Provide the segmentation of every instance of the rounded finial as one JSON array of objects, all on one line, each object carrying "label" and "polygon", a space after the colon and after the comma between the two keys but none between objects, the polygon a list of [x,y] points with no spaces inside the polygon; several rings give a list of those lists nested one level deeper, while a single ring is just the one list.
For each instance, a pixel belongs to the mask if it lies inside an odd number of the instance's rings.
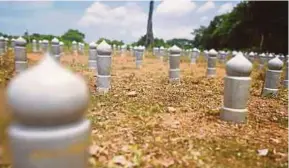
[{"label": "rounded finial", "polygon": [[193,48],[192,52],[193,51],[194,52],[198,52],[198,49],[197,48]]},{"label": "rounded finial", "polygon": [[262,57],[265,57],[266,55],[263,53],[258,56]]},{"label": "rounded finial", "polygon": [[7,95],[8,93],[8,103],[12,110],[14,116],[17,121],[26,125],[55,125],[73,122],[79,120],[82,116],[87,107],[89,99],[89,93],[88,88],[83,78],[74,74],[68,70],[63,68],[60,64],[55,61],[52,56],[46,54],[42,60],[35,66],[20,74],[11,80],[8,86]]},{"label": "rounded finial", "polygon": [[72,41],[72,44],[77,44],[77,42],[76,41]]},{"label": "rounded finial", "polygon": [[273,70],[281,70],[283,66],[283,61],[280,60],[279,57],[276,57],[268,61],[268,69]]},{"label": "rounded finial", "polygon": [[177,47],[179,46],[174,45],[170,48],[169,49],[170,53],[173,54],[180,54],[182,50],[180,49],[182,48]]},{"label": "rounded finial", "polygon": [[43,40],[42,43],[47,44],[49,43],[48,40]]},{"label": "rounded finial", "polygon": [[112,47],[104,40],[97,46],[97,51],[99,54],[106,55],[110,55],[112,51]]},{"label": "rounded finial", "polygon": [[59,44],[59,40],[58,39],[54,37],[51,41],[52,44],[57,45]]},{"label": "rounded finial", "polygon": [[209,55],[216,56],[218,54],[216,50],[212,49],[208,52]]},{"label": "rounded finial", "polygon": [[0,36],[0,40],[3,41],[4,41],[4,37],[2,36]]},{"label": "rounded finial", "polygon": [[255,53],[251,52],[250,51],[249,56],[254,56],[254,54]]},{"label": "rounded finial", "polygon": [[26,44],[26,40],[20,36],[20,37],[16,39],[15,44],[15,45],[20,46],[25,46]]},{"label": "rounded finial", "polygon": [[162,46],[159,48],[162,50],[164,50],[164,47]]},{"label": "rounded finial", "polygon": [[36,40],[34,39],[31,41],[34,43],[36,43]]},{"label": "rounded finial", "polygon": [[60,40],[59,45],[63,45],[65,44],[61,41]]},{"label": "rounded finial", "polygon": [[227,62],[226,67],[226,72],[228,76],[246,77],[250,76],[250,75],[252,71],[252,64],[247,58],[246,59],[242,53],[238,53],[238,54]]},{"label": "rounded finial", "polygon": [[95,42],[91,42],[89,45],[89,48],[92,49],[96,49],[97,46]]}]

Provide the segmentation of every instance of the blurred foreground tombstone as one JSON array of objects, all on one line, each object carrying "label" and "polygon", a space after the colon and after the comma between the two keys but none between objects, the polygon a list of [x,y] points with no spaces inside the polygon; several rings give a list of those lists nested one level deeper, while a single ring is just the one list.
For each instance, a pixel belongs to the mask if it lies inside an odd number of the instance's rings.
[{"label": "blurred foreground tombstone", "polygon": [[223,120],[227,121],[231,121],[237,123],[245,122],[246,121],[247,111],[247,107],[246,109],[248,99],[249,97],[249,91],[251,80],[250,75],[252,71],[252,64],[249,60],[244,57],[242,53],[238,53],[232,59],[227,62],[226,67],[226,75],[224,78],[224,104],[221,110],[220,117]]},{"label": "blurred foreground tombstone", "polygon": [[264,96],[271,94],[276,95],[278,91],[278,87],[280,82],[280,77],[282,72],[283,62],[277,57],[276,57],[272,59],[268,62],[268,67],[266,72],[265,83],[264,88],[262,94]]},{"label": "blurred foreground tombstone", "polygon": [[89,45],[89,56],[88,65],[89,69],[93,69],[96,70],[97,68],[97,49],[96,51],[97,46],[95,42],[91,42]]},{"label": "blurred foreground tombstone", "polygon": [[15,53],[15,72],[18,73],[25,71],[28,67],[27,59],[26,42],[26,40],[24,38],[20,37],[17,39],[16,39],[15,43],[15,47],[14,51],[15,49],[14,55]]},{"label": "blurred foreground tombstone", "polygon": [[142,65],[143,55],[143,50],[141,46],[138,46],[135,51],[135,56],[136,68],[139,69],[140,69]]},{"label": "blurred foreground tombstone", "polygon": [[218,54],[216,50],[212,49],[211,49],[208,54],[208,58],[207,69],[207,77],[215,77],[216,75],[216,68],[217,54]]},{"label": "blurred foreground tombstone", "polygon": [[103,94],[107,93],[111,87],[111,61],[112,48],[104,39],[97,47],[97,88],[98,93]]},{"label": "blurred foreground tombstone", "polygon": [[14,117],[12,122],[8,129],[9,142],[12,156],[12,168],[87,168],[89,155],[88,150],[90,135],[90,121],[84,118],[84,113],[87,108],[89,99],[89,90],[83,78],[61,67],[52,56],[46,54],[44,58],[37,65],[18,75],[12,79],[8,86],[7,93],[8,103]]},{"label": "blurred foreground tombstone", "polygon": [[78,54],[77,53],[77,43],[78,42],[74,41],[72,43],[72,50],[74,55]]},{"label": "blurred foreground tombstone", "polygon": [[169,79],[170,83],[175,84],[181,83],[180,82],[180,59],[181,51],[182,51],[178,46],[174,45],[173,47],[169,48],[170,55],[169,62]]}]

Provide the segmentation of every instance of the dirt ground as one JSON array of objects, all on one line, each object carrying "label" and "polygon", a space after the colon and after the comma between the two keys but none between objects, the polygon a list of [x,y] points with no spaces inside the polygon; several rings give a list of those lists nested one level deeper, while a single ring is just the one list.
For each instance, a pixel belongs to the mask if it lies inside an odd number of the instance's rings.
[{"label": "dirt ground", "polygon": [[[117,54],[113,56],[111,91],[106,95],[100,95],[96,93],[96,72],[87,68],[88,56],[67,54],[62,56],[61,62],[64,66],[83,76],[89,86],[91,95],[90,104],[86,114],[92,123],[92,140],[90,150],[91,157],[89,161],[92,167],[215,167],[234,167],[239,168],[246,167],[288,167],[288,103],[287,90],[281,88],[277,97],[260,97],[263,83],[264,73],[254,69],[252,75],[252,82],[250,92],[250,98],[248,102],[248,118],[245,124],[233,124],[219,120],[219,111],[222,106],[224,85],[223,80],[225,73],[224,65],[217,64],[217,78],[206,78],[206,62],[199,58],[197,65],[191,65],[186,57],[181,57],[181,84],[172,86],[168,81],[168,62],[160,60],[149,55],[144,58],[142,69],[136,69],[134,59],[131,55],[121,56]],[[29,66],[34,66],[41,57],[41,54],[28,54]],[[13,74],[11,70],[2,75],[8,83]],[[266,156],[261,156],[257,150],[268,149]]]}]

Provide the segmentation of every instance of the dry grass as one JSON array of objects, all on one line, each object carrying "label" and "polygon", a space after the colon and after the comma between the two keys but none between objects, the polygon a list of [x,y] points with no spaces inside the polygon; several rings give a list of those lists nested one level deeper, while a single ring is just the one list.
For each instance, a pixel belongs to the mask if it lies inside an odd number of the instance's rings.
[{"label": "dry grass", "polygon": [[[224,66],[218,63],[217,77],[212,79],[205,78],[206,68],[205,62],[201,57],[196,65],[190,65],[188,59],[182,57],[181,70],[181,85],[172,85],[168,83],[168,69],[167,62],[155,59],[150,56],[145,57],[142,69],[136,70],[133,58],[129,56],[123,57],[117,56],[113,57],[112,80],[112,88],[108,95],[102,96],[95,93],[95,73],[87,69],[87,56],[77,56],[65,55],[62,59],[62,63],[76,72],[83,75],[91,89],[91,97],[87,116],[93,124],[92,135],[93,142],[91,146],[94,150],[90,159],[91,167],[193,167],[288,167],[288,127],[287,90],[281,89],[277,97],[260,97],[262,86],[262,76],[256,69],[252,75],[251,97],[248,103],[249,116],[246,124],[238,125],[221,121],[219,117],[219,110],[222,105],[223,97],[223,78],[225,74]],[[257,149],[269,149],[268,156],[258,156]],[[37,55],[29,55],[31,67],[40,57]],[[126,94],[135,90],[136,96],[130,96]],[[115,164],[120,157],[121,163]]]}]

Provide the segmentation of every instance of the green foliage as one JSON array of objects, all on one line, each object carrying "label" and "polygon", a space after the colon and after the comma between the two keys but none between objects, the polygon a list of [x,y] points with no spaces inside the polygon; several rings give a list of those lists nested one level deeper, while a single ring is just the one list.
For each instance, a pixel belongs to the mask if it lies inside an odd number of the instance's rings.
[{"label": "green foliage", "polygon": [[123,43],[125,42],[116,40],[112,40],[105,38],[99,38],[101,39],[97,39],[99,40],[95,43],[100,44],[104,39],[108,44],[112,45],[115,45],[120,46],[125,44]]},{"label": "green foliage", "polygon": [[81,32],[77,30],[71,29],[70,29],[62,35],[61,38],[63,41],[67,41],[71,42],[74,41],[79,42],[83,42],[85,37],[85,35]]},{"label": "green foliage", "polygon": [[267,52],[267,51],[286,54],[288,45],[287,37],[288,37],[288,1],[268,1],[264,2],[256,1],[245,1],[240,3],[229,13],[217,16],[213,19],[207,27],[202,26],[191,33],[196,36],[192,44],[199,48],[213,48],[218,49],[229,48],[233,50],[253,50],[259,52]]}]

